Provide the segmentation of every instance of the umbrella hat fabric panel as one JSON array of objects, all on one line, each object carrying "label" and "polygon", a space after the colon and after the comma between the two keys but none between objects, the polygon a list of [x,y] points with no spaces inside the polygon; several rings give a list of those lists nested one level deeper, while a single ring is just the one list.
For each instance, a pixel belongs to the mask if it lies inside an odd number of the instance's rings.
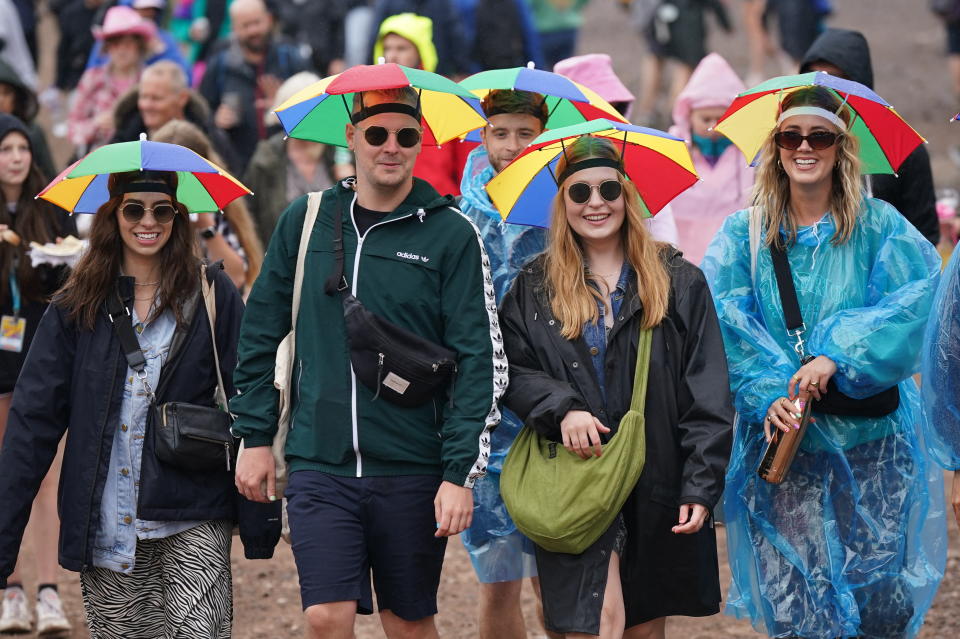
[{"label": "umbrella hat fabric panel", "polygon": [[834,92],[853,113],[853,124],[849,132],[858,138],[863,174],[895,173],[906,158],[925,140],[880,96],[864,85],[819,71],[803,74],[773,78],[739,95],[733,102],[714,128],[733,142],[755,166],[763,143],[776,126],[783,100],[791,93],[807,87],[822,86]]},{"label": "umbrella hat fabric panel", "polygon": [[338,146],[346,147],[345,126],[349,122],[355,92],[412,87],[420,93],[420,103],[426,140],[435,140],[437,144],[445,144],[487,124],[474,95],[453,81],[436,74],[391,63],[374,65],[357,65],[338,75],[327,77],[295,94],[275,111],[288,136]]},{"label": "umbrella hat fabric panel", "polygon": [[679,194],[697,182],[698,177],[686,144],[683,140],[658,130],[601,119],[546,132],[540,136],[522,153],[489,182],[486,188],[491,200],[507,222],[542,227],[549,227],[550,204],[559,189],[555,179],[557,164],[567,148],[579,137],[586,135],[608,138],[621,150],[624,172],[636,187],[640,197],[640,206],[646,216],[654,215]]},{"label": "umbrella hat fabric panel", "polygon": [[[528,67],[484,71],[473,75],[460,82],[461,86],[470,90],[477,98],[476,103],[479,109],[479,102],[492,90],[511,90],[535,92],[544,95],[549,116],[545,129],[554,129],[602,118],[613,121],[628,122],[625,118],[611,105],[591,89],[559,74]],[[464,138],[469,141],[480,141],[479,131],[472,131]]]},{"label": "umbrella hat fabric panel", "polygon": [[175,171],[178,176],[177,200],[186,206],[190,213],[202,213],[219,211],[236,198],[252,193],[242,183],[218,166],[192,151],[179,145],[142,140],[106,145],[95,150],[66,169],[36,196],[73,213],[94,213],[109,199],[108,182],[111,174],[142,170]]}]

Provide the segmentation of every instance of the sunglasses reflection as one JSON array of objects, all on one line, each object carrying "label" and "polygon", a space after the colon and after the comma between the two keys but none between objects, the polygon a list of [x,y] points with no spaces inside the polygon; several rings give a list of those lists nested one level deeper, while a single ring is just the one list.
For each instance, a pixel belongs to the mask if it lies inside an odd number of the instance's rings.
[{"label": "sunglasses reflection", "polygon": [[571,184],[568,188],[568,196],[575,204],[583,204],[589,201],[592,193],[593,189],[597,189],[601,197],[608,202],[616,201],[621,195],[622,191],[622,184],[617,180],[606,180],[595,186],[585,182],[578,182]]},{"label": "sunglasses reflection", "polygon": [[813,150],[823,150],[832,146],[837,142],[840,136],[838,134],[826,131],[816,131],[807,135],[803,135],[796,131],[779,131],[774,136],[774,140],[777,146],[786,150],[797,150],[805,140]]},{"label": "sunglasses reflection", "polygon": [[159,203],[152,207],[147,207],[141,203],[137,202],[127,202],[122,205],[120,210],[125,220],[130,223],[137,223],[142,220],[147,211],[150,211],[157,223],[163,224],[171,222],[176,215],[177,209],[170,203]]},{"label": "sunglasses reflection", "polygon": [[420,143],[422,135],[422,131],[414,127],[406,127],[393,130],[389,130],[382,126],[372,126],[368,127],[357,127],[364,135],[365,141],[372,146],[381,146],[385,144],[391,134],[395,135],[398,145],[404,148],[411,148]]}]

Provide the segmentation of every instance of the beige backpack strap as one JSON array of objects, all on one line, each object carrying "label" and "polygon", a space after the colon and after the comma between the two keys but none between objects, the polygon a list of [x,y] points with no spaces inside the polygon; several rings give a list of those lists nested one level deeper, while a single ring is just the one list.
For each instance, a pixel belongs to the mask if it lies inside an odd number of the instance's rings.
[{"label": "beige backpack strap", "polygon": [[295,273],[293,295],[291,309],[292,313],[291,322],[291,331],[295,329],[300,303],[304,273],[305,258],[310,238],[318,213],[322,197],[322,192],[311,192],[308,196],[308,204],[300,240]]},{"label": "beige backpack strap", "polygon": [[216,313],[215,284],[208,282],[207,275],[207,266],[201,266],[201,288],[211,333],[211,338],[215,364],[215,369],[218,382],[217,391],[217,401],[223,410],[229,410],[228,405],[228,401],[223,382],[218,353],[215,329]]}]

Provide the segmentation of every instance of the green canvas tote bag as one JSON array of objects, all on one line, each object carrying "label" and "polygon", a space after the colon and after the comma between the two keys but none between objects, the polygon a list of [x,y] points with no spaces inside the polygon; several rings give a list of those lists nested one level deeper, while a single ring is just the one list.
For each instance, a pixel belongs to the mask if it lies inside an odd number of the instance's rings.
[{"label": "green canvas tote bag", "polygon": [[644,466],[646,445],[644,408],[646,396],[652,333],[651,329],[641,329],[630,410],[621,419],[618,430],[604,447],[602,456],[583,459],[568,450],[560,443],[550,441],[527,426],[523,427],[514,442],[503,465],[500,487],[505,504],[518,529],[543,549],[554,552],[581,554],[609,528],[636,484]]}]

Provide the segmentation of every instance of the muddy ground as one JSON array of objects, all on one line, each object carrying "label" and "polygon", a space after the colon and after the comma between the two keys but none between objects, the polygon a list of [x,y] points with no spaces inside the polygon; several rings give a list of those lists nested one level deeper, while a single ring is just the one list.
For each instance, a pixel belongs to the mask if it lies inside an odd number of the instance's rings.
[{"label": "muddy ground", "polygon": [[[835,12],[830,25],[861,29],[871,42],[877,92],[893,104],[908,121],[929,140],[937,187],[957,186],[959,169],[947,157],[947,146],[960,142],[960,124],[949,125],[947,121],[960,107],[950,88],[943,55],[944,29],[926,9],[927,2],[919,0],[834,0]],[[234,551],[235,599],[235,635],[236,639],[297,638],[304,636],[295,568],[289,547],[281,542],[273,561],[245,562],[238,544]],[[638,88],[643,45],[612,0],[595,0],[587,10],[587,22],[578,45],[581,52],[607,52],[613,56],[617,71],[632,90]],[[438,624],[444,637],[464,638],[476,636],[477,584],[469,561],[458,539],[449,544],[440,593]],[[960,543],[955,522],[950,521],[951,536],[947,572],[920,639],[942,639],[960,631],[960,573]],[[720,615],[703,619],[670,619],[667,635],[670,639],[744,639],[757,636],[748,623]],[[729,36],[714,29],[712,47],[727,57],[742,74],[746,71],[746,47],[741,30]],[[66,606],[78,629],[71,635],[77,639],[85,638],[77,575],[65,572],[62,585]],[[44,21],[43,77],[51,78],[50,63],[56,35],[49,20]],[[361,617],[357,625],[359,639],[384,636],[376,617]],[[529,629],[535,628],[533,595],[525,585],[523,601]],[[725,537],[720,529],[721,573],[725,589],[729,578],[724,547]],[[69,149],[57,147],[58,160],[65,160]],[[740,11],[740,0],[729,0],[733,12]],[[32,570],[26,561],[27,583],[32,585]],[[777,74],[771,62],[769,74]],[[530,637],[542,636],[531,629]]]}]

